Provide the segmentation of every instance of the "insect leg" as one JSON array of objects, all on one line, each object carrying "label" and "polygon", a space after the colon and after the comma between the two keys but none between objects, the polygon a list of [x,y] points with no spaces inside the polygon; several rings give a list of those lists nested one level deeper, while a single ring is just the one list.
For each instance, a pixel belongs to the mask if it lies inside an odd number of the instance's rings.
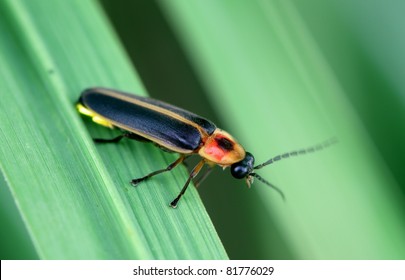
[{"label": "insect leg", "polygon": [[197,188],[209,175],[212,171],[213,169],[214,168],[210,167],[208,168],[204,171],[203,175],[194,182],[194,186]]},{"label": "insect leg", "polygon": [[93,141],[97,143],[118,143],[122,138],[126,137],[131,138],[131,133],[124,133],[114,138],[110,139],[106,139],[94,138]]},{"label": "insect leg", "polygon": [[93,141],[97,143],[118,143],[121,139],[126,138],[132,139],[137,141],[148,142],[149,140],[141,136],[137,135],[133,133],[128,132],[124,132],[124,133],[114,138],[110,139],[106,139],[94,138]]},{"label": "insect leg", "polygon": [[141,182],[149,178],[158,174],[172,170],[175,167],[182,162],[183,162],[186,157],[183,155],[181,155],[177,160],[173,162],[168,166],[166,168],[155,171],[145,176],[140,178],[134,179],[130,182],[133,186],[136,186]]},{"label": "insect leg", "polygon": [[191,172],[186,182],[178,196],[170,203],[170,205],[172,208],[176,208],[178,203],[180,199],[184,194],[187,189],[188,186],[192,179],[195,178],[202,168],[204,166],[205,162],[204,160],[201,160],[194,168]]}]

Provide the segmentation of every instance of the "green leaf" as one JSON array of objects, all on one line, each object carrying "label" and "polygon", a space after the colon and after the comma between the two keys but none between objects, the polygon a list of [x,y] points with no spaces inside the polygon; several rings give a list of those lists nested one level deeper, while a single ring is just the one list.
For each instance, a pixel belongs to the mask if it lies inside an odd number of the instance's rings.
[{"label": "green leaf", "polygon": [[289,251],[288,258],[315,259],[403,259],[405,255],[405,221],[403,211],[404,197],[391,171],[382,158],[352,105],[348,102],[344,88],[337,79],[312,38],[300,16],[290,1],[159,1],[210,96],[211,100],[231,131],[256,157],[256,161],[260,163],[275,155],[316,144],[333,136],[339,137],[339,144],[321,152],[281,162],[258,171],[260,175],[284,190],[287,200],[284,204],[277,193],[258,182],[254,184],[252,192],[258,192],[262,203],[243,203],[243,207],[256,214],[252,215],[258,232],[252,243],[259,244],[264,256],[285,256],[284,252],[277,252],[269,238],[273,233],[270,226],[274,223],[280,237],[279,243],[285,242]]},{"label": "green leaf", "polygon": [[[129,184],[130,179],[140,177],[152,171],[166,166],[177,157],[162,152],[153,145],[128,141],[115,145],[94,145],[91,137],[110,137],[118,134],[79,117],[74,105],[82,89],[93,86],[105,86],[146,95],[142,85],[99,7],[92,1],[20,1],[8,0],[0,2],[0,120],[0,168],[2,176],[0,187],[8,187],[30,237],[35,253],[21,252],[22,255],[37,255],[42,259],[223,259],[227,256],[195,189],[190,188],[176,210],[171,209],[168,204],[178,193],[187,176],[184,167],[163,175],[134,188]],[[10,239],[19,244],[23,239]]]}]

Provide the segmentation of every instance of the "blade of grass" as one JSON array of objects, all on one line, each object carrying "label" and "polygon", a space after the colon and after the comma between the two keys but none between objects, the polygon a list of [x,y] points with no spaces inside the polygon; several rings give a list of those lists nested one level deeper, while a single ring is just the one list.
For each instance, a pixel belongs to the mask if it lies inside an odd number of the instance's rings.
[{"label": "blade of grass", "polygon": [[[269,218],[274,220],[284,239],[290,246],[294,258],[315,259],[398,259],[405,258],[405,227],[403,209],[404,198],[390,171],[380,156],[352,107],[347,101],[341,87],[334,77],[290,1],[188,1],[159,1],[176,31],[197,71],[211,94],[212,100],[232,130],[251,152],[255,154],[259,163],[283,152],[311,145],[336,135],[341,143],[324,152],[281,163],[260,171],[261,175],[283,189],[287,197],[287,202],[283,203],[278,195],[257,182],[254,187],[260,193],[267,212],[267,219],[256,220],[260,232],[255,239],[268,254],[274,249],[268,245],[266,230]],[[244,205],[259,212],[263,211],[259,204]]]},{"label": "blade of grass", "polygon": [[[151,145],[125,142],[119,145],[103,145],[95,147],[86,128],[73,107],[82,89],[94,85],[112,87],[145,94],[143,87],[128,61],[98,6],[92,1],[77,1],[1,1],[0,6],[2,13],[0,20],[0,90],[1,94],[0,111],[1,124],[0,129],[0,169],[23,219],[39,257],[45,259],[221,259],[227,256],[195,190],[191,188],[177,210],[172,210],[167,205],[178,192],[187,175],[183,168],[134,188],[129,185],[129,180],[168,164],[175,157],[163,153]],[[113,133],[86,121],[92,136],[107,137]]]},{"label": "blade of grass", "polygon": [[0,233],[0,256],[2,260],[13,259],[13,260],[20,259],[37,259],[38,256],[23,222],[22,222],[20,214],[15,205],[14,200],[11,195],[10,191],[1,173],[0,176],[0,219],[3,230]]}]

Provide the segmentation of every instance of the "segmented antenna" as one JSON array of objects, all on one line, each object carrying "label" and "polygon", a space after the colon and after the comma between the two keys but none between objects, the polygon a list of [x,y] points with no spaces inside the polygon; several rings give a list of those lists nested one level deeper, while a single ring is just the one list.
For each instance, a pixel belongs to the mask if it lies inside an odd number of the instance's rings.
[{"label": "segmented antenna", "polygon": [[[265,162],[261,164],[254,167],[253,169],[255,170],[263,168],[263,167],[273,163],[277,161],[291,157],[303,155],[310,153],[316,152],[324,149],[338,142],[338,139],[335,137],[332,138],[327,140],[323,142],[305,149],[298,150],[287,153],[282,154],[272,158]],[[262,177],[261,179],[256,176],[254,176],[260,180],[262,179],[263,181]]]},{"label": "segmented antenna", "polygon": [[277,191],[281,196],[283,200],[284,202],[285,200],[285,196],[282,190],[277,187],[266,180],[260,176],[256,173],[252,173],[249,175],[253,176],[263,183]]}]

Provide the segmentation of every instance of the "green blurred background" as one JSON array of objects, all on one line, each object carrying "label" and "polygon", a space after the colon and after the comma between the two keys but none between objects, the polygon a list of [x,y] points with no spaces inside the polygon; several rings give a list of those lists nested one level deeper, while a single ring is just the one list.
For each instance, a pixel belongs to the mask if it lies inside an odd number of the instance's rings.
[{"label": "green blurred background", "polygon": [[[392,211],[379,210],[379,204],[371,205],[376,211],[359,215],[366,218],[381,215],[375,227],[383,232],[384,220],[397,226],[387,225],[398,232],[387,232],[385,238],[395,240],[389,246],[396,244],[396,248],[368,248],[369,244],[365,242],[364,247],[353,245],[353,252],[340,252],[340,239],[334,249],[333,243],[321,253],[316,250],[317,245],[307,244],[300,249],[295,248],[299,239],[301,226],[281,219],[288,216],[277,213],[272,216],[259,188],[265,188],[257,182],[252,189],[246,188],[243,183],[232,179],[228,172],[222,172],[218,167],[198,190],[230,258],[237,259],[361,258],[405,259],[404,233],[405,151],[405,81],[402,77],[405,73],[405,35],[403,30],[405,5],[404,1],[337,1],[294,0],[288,2],[296,13],[291,18],[299,21],[302,26],[293,36],[310,38],[314,43],[312,52],[327,66],[344,100],[354,109],[355,122],[360,121],[359,127],[363,127],[368,141],[364,146],[371,146],[378,152],[370,158],[375,161],[376,169],[391,176],[392,183],[386,190],[388,198],[395,196],[393,203],[396,215],[392,221],[388,221]],[[241,123],[217,109],[228,105],[210,96],[211,87],[207,85],[190,57],[193,52],[188,49],[178,30],[160,1],[147,1],[101,0],[100,2],[127,51],[151,96],[187,109],[206,117],[234,135]],[[24,232],[22,223],[16,218],[7,217],[9,232],[2,231],[2,248],[6,248],[8,237]],[[23,250],[14,247],[5,251],[5,258],[36,258],[32,250]],[[259,122],[250,122],[251,135],[235,134],[238,139],[254,138],[259,131],[269,129]],[[278,187],[288,189],[288,173],[289,163],[284,163],[286,170],[276,177]],[[260,161],[284,151],[280,144],[275,150],[270,145],[267,152],[260,148]],[[359,229],[353,230],[356,238],[347,238],[348,244],[370,234]],[[350,156],[356,153],[348,153],[345,159],[349,168],[356,169],[357,159]],[[289,211],[280,202],[276,193],[272,193],[276,205],[274,211]],[[356,211],[353,202],[346,205],[338,198],[342,211]],[[313,143],[308,143],[308,139],[295,140],[294,144],[306,146],[325,139],[314,138]],[[325,227],[340,222],[335,216],[325,217]],[[332,232],[323,236],[330,243],[342,233]],[[285,229],[297,226],[296,237],[286,236]],[[255,108],[241,106],[239,111],[240,117],[251,112]],[[323,174],[318,174],[305,179],[314,185]],[[229,7],[236,3],[243,6],[244,1],[224,0]],[[263,94],[253,91],[246,94],[253,99]],[[25,237],[26,243],[19,243],[25,249],[31,244]],[[255,55],[253,51],[240,54],[247,57]],[[7,211],[10,206],[2,204],[2,212]],[[308,163],[304,166],[291,163],[294,167],[304,169]],[[285,150],[302,147],[286,145]],[[328,242],[314,239],[313,244]],[[308,75],[320,76],[320,73],[309,72]],[[217,22],[217,28],[222,29],[221,22]],[[318,199],[310,195],[304,199]],[[236,22],[233,32],[238,33]],[[213,49],[222,47],[212,44]],[[287,203],[295,203],[293,198]],[[317,214],[322,215],[322,207]],[[303,237],[303,242],[311,240]],[[1,177],[0,185],[5,184]],[[350,228],[343,231],[350,233]],[[376,245],[383,247],[383,243]]]}]

